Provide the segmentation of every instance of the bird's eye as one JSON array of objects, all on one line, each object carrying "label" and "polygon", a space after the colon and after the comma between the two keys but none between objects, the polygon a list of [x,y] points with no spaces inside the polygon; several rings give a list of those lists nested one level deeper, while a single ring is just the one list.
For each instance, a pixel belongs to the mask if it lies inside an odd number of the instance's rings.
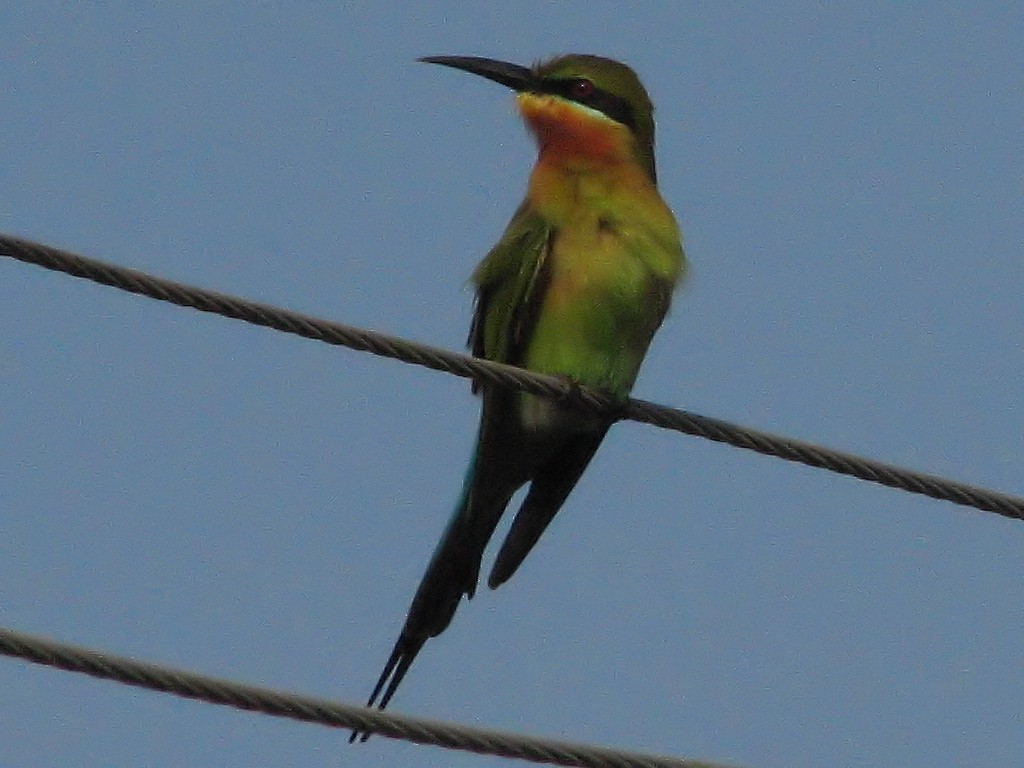
[{"label": "bird's eye", "polygon": [[589,80],[580,78],[573,81],[570,88],[571,97],[575,99],[586,99],[594,93],[595,87],[593,83]]}]

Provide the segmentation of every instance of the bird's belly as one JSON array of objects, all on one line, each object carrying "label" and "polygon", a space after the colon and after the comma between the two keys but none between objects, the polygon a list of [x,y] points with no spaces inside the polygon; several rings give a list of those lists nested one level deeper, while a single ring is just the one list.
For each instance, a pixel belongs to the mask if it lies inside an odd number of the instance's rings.
[{"label": "bird's belly", "polygon": [[[630,391],[651,338],[661,318],[651,318],[647,298],[651,288],[651,276],[640,261],[632,256],[619,240],[597,234],[592,237],[561,240],[553,250],[549,282],[526,355],[525,364],[529,369],[570,378],[575,382],[623,397]],[[525,424],[537,427],[556,421],[564,410],[547,399],[525,396],[522,401],[522,413]]]}]

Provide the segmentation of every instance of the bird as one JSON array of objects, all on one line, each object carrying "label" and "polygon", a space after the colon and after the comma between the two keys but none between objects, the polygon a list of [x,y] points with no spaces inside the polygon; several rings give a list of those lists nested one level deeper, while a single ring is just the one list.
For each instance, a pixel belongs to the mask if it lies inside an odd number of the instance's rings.
[{"label": "bird", "polygon": [[[501,237],[471,275],[477,293],[468,343],[474,356],[560,377],[572,384],[592,388],[622,401],[629,395],[652,338],[662,322],[687,266],[680,230],[674,216],[656,188],[653,104],[634,70],[619,61],[595,55],[569,53],[528,67],[477,56],[428,56],[418,61],[463,70],[514,90],[519,113],[536,140],[539,151],[524,198]],[[427,640],[444,632],[463,597],[474,597],[483,553],[515,492],[530,484],[486,581],[493,590],[513,575],[570,494],[611,425],[611,419],[585,414],[570,404],[477,381],[472,389],[483,398],[475,451],[458,502],[415,593],[399,636],[366,705],[385,709]],[[349,741],[368,739],[369,731],[354,730]]]}]

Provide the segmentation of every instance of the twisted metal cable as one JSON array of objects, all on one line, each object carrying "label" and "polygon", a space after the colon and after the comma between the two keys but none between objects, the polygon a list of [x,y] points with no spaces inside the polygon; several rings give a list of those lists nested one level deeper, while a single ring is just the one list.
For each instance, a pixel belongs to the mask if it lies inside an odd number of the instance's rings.
[{"label": "twisted metal cable", "polygon": [[725,766],[694,760],[636,753],[458,725],[382,712],[378,710],[220,679],[67,644],[0,627],[0,653],[39,664],[147,689],[243,710],[333,727],[375,732],[386,737],[482,754],[521,759],[539,763],[586,768],[721,768]]},{"label": "twisted metal cable", "polygon": [[685,433],[791,461],[1024,521],[1024,499],[929,474],[740,426],[729,422],[632,398],[622,402],[559,378],[530,372],[516,367],[464,355],[369,330],[332,322],[265,304],[156,277],[8,235],[0,234],[0,255],[142,295],[333,344],[343,346],[493,384],[558,399],[589,410],[602,417],[618,420],[627,419]]}]

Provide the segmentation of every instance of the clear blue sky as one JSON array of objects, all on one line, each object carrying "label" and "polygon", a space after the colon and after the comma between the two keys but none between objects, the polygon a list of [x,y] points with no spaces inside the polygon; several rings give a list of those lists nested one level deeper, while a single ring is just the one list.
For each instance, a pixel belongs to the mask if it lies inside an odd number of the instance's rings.
[{"label": "clear blue sky", "polygon": [[[176,279],[461,350],[472,308],[465,280],[521,199],[534,150],[504,89],[468,75],[413,62],[420,54],[479,54],[527,63],[563,51],[593,52],[626,60],[639,71],[657,104],[659,180],[685,231],[692,271],[638,381],[636,395],[1018,494],[1024,492],[1024,52],[1021,10],[1008,3],[888,5],[856,10],[813,3],[758,11],[746,5],[651,3],[627,13],[615,2],[492,5],[286,4],[18,4],[6,12],[0,60],[0,229]],[[463,380],[154,302],[0,259],[0,625],[220,676],[360,703],[377,677],[458,490],[476,427],[478,405]],[[1024,685],[1024,524],[629,423],[616,427],[556,522],[516,578],[496,593],[482,589],[445,635],[428,645],[394,703],[396,711],[628,748],[730,761],[752,767],[1011,765],[1024,750],[1020,698]],[[502,761],[377,740],[353,749],[341,732],[213,707],[0,659],[0,762],[7,768],[44,765],[498,766]]]}]

